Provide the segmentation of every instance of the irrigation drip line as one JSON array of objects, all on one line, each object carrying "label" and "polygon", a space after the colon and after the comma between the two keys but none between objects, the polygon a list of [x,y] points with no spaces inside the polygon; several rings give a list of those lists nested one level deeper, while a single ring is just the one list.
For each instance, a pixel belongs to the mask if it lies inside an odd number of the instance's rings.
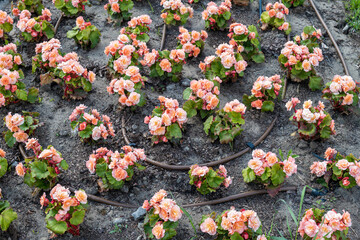
[{"label": "irrigation drip line", "polygon": [[330,38],[330,39],[334,46],[341,61],[345,71],[346,75],[350,76],[350,74],[345,61],[341,52],[336,42],[327,26],[317,8],[313,1],[314,0],[309,0],[309,1],[317,16],[319,20],[325,29]]},{"label": "irrigation drip line", "polygon": [[164,47],[165,43],[166,32],[167,28],[167,24],[164,23],[163,27],[162,38],[161,42],[160,51],[162,51]]},{"label": "irrigation drip line", "polygon": [[[199,166],[203,166],[212,167],[217,165],[224,164],[243,155],[248,152],[252,150],[252,148],[248,146],[248,147],[237,153],[213,162],[207,163],[198,164]],[[180,171],[186,171],[190,169],[191,165],[172,165],[160,162],[148,158],[147,157],[146,162],[159,167],[163,168],[167,170]],[[275,117],[261,137],[253,144],[254,146],[255,147],[261,143],[269,134],[274,126],[277,119],[277,117]],[[122,120],[122,133],[125,141],[128,145],[132,143],[129,140],[126,135],[125,124],[125,119],[123,115]]]},{"label": "irrigation drip line", "polygon": [[55,35],[57,31],[61,21],[63,17],[63,13],[62,12],[58,20],[57,21],[57,22],[54,29],[54,35]]}]

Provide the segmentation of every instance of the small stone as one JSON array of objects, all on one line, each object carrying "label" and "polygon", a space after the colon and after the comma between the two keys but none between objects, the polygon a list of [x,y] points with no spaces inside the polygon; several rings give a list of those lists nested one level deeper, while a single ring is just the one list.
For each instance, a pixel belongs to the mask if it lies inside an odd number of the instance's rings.
[{"label": "small stone", "polygon": [[129,191],[129,187],[126,185],[125,185],[119,190],[124,193],[128,193]]},{"label": "small stone", "polygon": [[18,163],[19,162],[15,161],[11,164],[11,168],[15,168],[18,164]]},{"label": "small stone", "polygon": [[122,218],[117,218],[113,219],[112,223],[113,221],[113,224],[121,224],[126,222],[126,219]]},{"label": "small stone", "polygon": [[139,220],[143,218],[147,211],[143,208],[141,207],[139,207],[136,211],[131,214],[132,216],[135,220]]},{"label": "small stone", "polygon": [[184,78],[181,83],[182,86],[185,87],[189,87],[190,85],[190,79],[186,78]]},{"label": "small stone", "polygon": [[64,137],[68,136],[69,134],[70,133],[66,130],[62,130],[59,132],[59,136]]},{"label": "small stone", "polygon": [[133,124],[132,127],[133,130],[135,130],[139,127],[135,124]]},{"label": "small stone", "polygon": [[346,25],[342,30],[342,31],[344,34],[348,34],[349,32],[350,27],[347,23]]}]

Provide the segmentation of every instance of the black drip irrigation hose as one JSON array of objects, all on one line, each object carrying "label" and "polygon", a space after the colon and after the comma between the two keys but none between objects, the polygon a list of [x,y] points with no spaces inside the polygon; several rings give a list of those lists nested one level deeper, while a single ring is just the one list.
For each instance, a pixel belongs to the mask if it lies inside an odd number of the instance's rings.
[{"label": "black drip irrigation hose", "polygon": [[309,1],[317,16],[322,25],[325,29],[327,33],[328,34],[330,39],[333,44],[340,59],[345,71],[346,75],[350,76],[350,74],[348,68],[341,52],[335,40],[327,26],[313,1],[314,0],[309,0]]},{"label": "black drip irrigation hose", "polygon": [[[277,119],[277,117],[275,117],[261,137],[250,147],[250,146],[237,153],[219,160],[208,163],[198,164],[199,166],[203,166],[212,167],[217,165],[224,164],[243,155],[251,150],[262,142],[269,134],[274,126]],[[159,162],[148,158],[147,157],[146,162],[159,167],[163,168],[167,170],[178,171],[188,171],[191,167],[191,165],[170,165],[165,163]],[[125,124],[125,119],[123,115],[122,120],[122,133],[126,144],[130,145],[131,143],[127,137],[126,135]]]}]

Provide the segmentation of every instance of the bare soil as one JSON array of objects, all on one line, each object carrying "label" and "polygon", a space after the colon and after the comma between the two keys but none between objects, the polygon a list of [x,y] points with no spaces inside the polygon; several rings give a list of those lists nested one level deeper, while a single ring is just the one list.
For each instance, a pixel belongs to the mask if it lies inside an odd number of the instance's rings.
[{"label": "bare soil", "polygon": [[[204,132],[200,117],[195,117],[186,124],[182,143],[178,145],[162,144],[152,146],[147,126],[142,121],[158,103],[157,97],[161,95],[178,99],[182,105],[182,92],[189,84],[190,80],[204,78],[198,67],[199,62],[209,55],[214,54],[216,46],[229,41],[226,32],[210,32],[204,51],[197,59],[191,60],[184,66],[182,79],[179,83],[161,82],[152,78],[146,85],[147,104],[133,111],[126,109],[120,112],[117,108],[117,97],[108,95],[106,88],[111,79],[103,68],[107,63],[107,58],[103,51],[109,42],[116,39],[121,27],[108,23],[106,13],[103,8],[105,1],[91,0],[92,6],[87,8],[84,18],[99,28],[102,34],[101,41],[96,48],[90,51],[85,51],[78,47],[73,40],[66,38],[66,32],[75,26],[75,18],[63,18],[56,36],[62,42],[63,52],[76,51],[79,55],[81,64],[98,75],[92,90],[83,101],[70,101],[62,99],[62,92],[57,85],[40,86],[38,75],[31,74],[31,58],[35,53],[35,43],[24,43],[18,38],[20,34],[17,29],[11,32],[12,39],[21,41],[20,51],[25,61],[26,85],[40,88],[41,103],[32,105],[24,103],[8,106],[0,109],[1,118],[5,117],[8,112],[17,113],[23,110],[39,112],[44,126],[37,130],[35,136],[43,146],[52,145],[63,154],[70,166],[69,170],[61,174],[59,181],[62,185],[85,189],[89,193],[116,201],[136,204],[140,206],[145,199],[151,198],[154,193],[163,188],[172,193],[179,205],[195,202],[205,201],[255,189],[262,189],[258,184],[244,184],[241,172],[251,157],[251,152],[225,165],[233,179],[233,183],[227,190],[223,189],[204,197],[188,184],[187,172],[171,172],[146,164],[147,170],[136,172],[132,181],[128,182],[121,190],[98,193],[97,177],[90,174],[84,164],[92,151],[100,147],[106,147],[112,150],[119,150],[125,143],[121,133],[121,116],[127,119],[126,130],[129,138],[137,147],[144,148],[147,155],[152,159],[173,164],[193,164],[213,161],[237,152],[246,147],[246,142],[254,141],[262,134],[273,119],[277,116],[278,120],[272,132],[259,147],[267,151],[277,152],[280,147],[284,152],[292,149],[298,156],[298,174],[288,179],[285,186],[298,186],[298,191],[282,193],[273,198],[266,195],[262,195],[214,206],[196,207],[187,210],[191,215],[197,228],[202,215],[214,211],[219,213],[233,205],[238,209],[252,209],[258,213],[267,232],[273,220],[276,225],[272,235],[290,238],[286,223],[288,217],[294,234],[296,227],[288,213],[285,205],[278,200],[283,198],[297,214],[303,186],[308,185],[317,188],[321,187],[313,181],[309,168],[313,161],[317,161],[312,152],[322,156],[327,147],[332,147],[345,154],[360,156],[359,127],[359,118],[356,114],[342,115],[332,110],[329,103],[325,101],[326,107],[336,123],[337,135],[326,141],[308,142],[289,135],[297,130],[289,121],[290,114],[284,107],[285,102],[277,102],[274,113],[261,113],[255,110],[247,110],[243,134],[235,140],[233,150],[227,145],[211,142]],[[13,222],[11,230],[5,233],[0,232],[0,239],[47,239],[50,235],[46,227],[44,210],[40,209],[39,194],[32,197],[32,190],[11,170],[0,181],[0,185],[5,199],[9,200],[14,209],[18,214],[18,219]],[[142,221],[135,221],[130,214],[137,209],[127,209],[90,202],[90,206],[80,230],[81,236],[76,238],[67,233],[58,239],[144,239],[141,225]],[[260,75],[270,76],[280,74],[285,77],[276,59],[286,40],[286,35],[276,30],[260,31],[262,49],[266,57],[265,63],[260,64],[250,63],[245,72],[245,76],[235,83],[226,83],[221,86],[221,107],[227,102],[236,98],[241,100],[243,94],[249,94],[253,83]],[[360,48],[359,35],[355,34],[346,35],[341,32],[345,24],[345,10],[341,1],[316,0],[316,4],[338,43],[354,79],[359,80]],[[114,138],[92,145],[82,143],[78,137],[72,134],[68,117],[74,108],[81,103],[110,116],[117,134]],[[317,69],[326,83],[336,74],[344,75],[344,71],[335,50],[310,5],[306,2],[304,6],[290,10],[289,20],[293,29],[291,35],[300,34],[304,26],[313,25],[324,33],[323,51],[325,59]],[[307,193],[304,203],[304,208],[319,207],[326,209],[346,210],[350,212],[354,224],[348,235],[353,239],[360,239],[359,186],[346,191],[335,185],[325,196],[313,196]],[[149,48],[159,49],[162,29],[160,15],[162,9],[158,0],[135,1],[133,16],[148,14],[152,19]],[[259,23],[258,1],[253,1],[248,7],[233,6],[232,13],[234,20],[247,25]],[[309,99],[315,102],[321,99],[321,91],[311,92],[306,83],[289,82],[285,101],[294,96],[303,101]],[[209,0],[203,0],[193,6],[195,11],[194,16],[185,26],[188,30],[200,30],[205,29],[201,14]],[[185,214],[180,222],[175,239],[189,239],[195,235]],[[8,160],[19,162],[23,160],[17,148],[10,149],[6,147],[4,141],[0,139],[0,147],[6,151]],[[177,27],[168,27],[165,48],[172,49],[176,46]],[[52,22],[54,26],[60,13],[49,0],[44,0],[45,5],[54,13]],[[198,230],[196,239],[212,239],[209,235],[202,234]],[[10,4],[4,4],[5,9],[9,12]],[[5,126],[0,126],[0,132],[5,131]],[[154,7],[152,12],[149,3]]]}]

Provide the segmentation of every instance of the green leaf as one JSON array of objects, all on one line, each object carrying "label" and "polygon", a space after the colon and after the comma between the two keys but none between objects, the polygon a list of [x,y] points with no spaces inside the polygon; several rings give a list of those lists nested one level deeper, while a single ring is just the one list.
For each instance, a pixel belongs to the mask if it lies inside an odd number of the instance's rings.
[{"label": "green leaf", "polygon": [[231,234],[230,240],[244,240],[242,236],[237,232],[235,232],[232,236]]},{"label": "green leaf", "polygon": [[45,29],[43,31],[47,38],[50,39],[54,37],[54,31],[53,26],[49,23]]},{"label": "green leaf", "polygon": [[48,218],[46,227],[54,233],[57,234],[64,234],[67,230],[67,225],[65,221],[56,221],[53,217],[49,219]]},{"label": "green leaf", "polygon": [[185,102],[182,108],[187,112],[187,116],[188,118],[192,118],[192,117],[196,116],[197,112],[196,108],[195,110],[196,105],[194,101],[193,100],[189,100]]},{"label": "green leaf", "polygon": [[268,12],[266,11],[262,13],[261,16],[261,21],[264,23],[268,23],[270,20],[271,19]]},{"label": "green leaf", "polygon": [[261,174],[261,180],[265,182],[271,175],[271,171],[269,167],[266,167],[264,172],[262,176]]},{"label": "green leaf", "polygon": [[1,158],[0,156],[0,178],[6,174],[8,167],[8,163],[6,159],[5,158]]},{"label": "green leaf", "polygon": [[8,201],[0,200],[0,213],[5,209],[9,207],[10,207],[10,203]]},{"label": "green leaf", "polygon": [[213,116],[209,116],[205,122],[204,123],[204,128],[203,128],[205,132],[208,136],[209,133],[209,130],[211,127],[213,120]]},{"label": "green leaf", "polygon": [[299,129],[298,131],[299,133],[304,135],[311,136],[315,134],[316,132],[316,128],[315,124],[307,124],[307,128],[305,129]]},{"label": "green leaf", "polygon": [[75,211],[72,215],[72,219],[71,217],[70,222],[72,225],[78,225],[82,223],[84,219],[85,214],[85,210],[79,210]]},{"label": "green leaf", "polygon": [[232,134],[231,130],[226,130],[228,131],[221,131],[219,135],[219,139],[221,144],[226,144],[231,142],[235,139],[234,138]]},{"label": "green leaf", "polygon": [[107,168],[107,164],[105,163],[101,163],[103,164],[96,164],[96,173],[98,176],[103,178],[104,177],[105,177],[106,172]]},{"label": "green leaf", "polygon": [[86,78],[82,77],[81,80],[83,88],[86,92],[88,92],[92,90],[92,86],[91,82],[89,82]]},{"label": "green leaf", "polygon": [[232,112],[229,113],[231,121],[235,124],[244,124],[245,122],[241,113],[232,111]]},{"label": "green leaf", "polygon": [[50,173],[47,168],[47,164],[43,162],[37,161],[38,162],[33,162],[31,165],[31,175],[39,179],[43,179],[47,177]]},{"label": "green leaf", "polygon": [[245,183],[249,183],[255,180],[256,178],[256,176],[254,172],[251,168],[248,167],[244,169],[243,168],[242,173],[244,180]]},{"label": "green leaf", "polygon": [[317,90],[321,90],[323,86],[322,79],[321,77],[317,76],[312,76],[314,77],[310,77],[309,84],[309,88],[314,91]]},{"label": "green leaf", "polygon": [[92,31],[90,34],[89,38],[91,42],[91,46],[89,47],[94,48],[95,48],[95,47],[100,41],[100,35],[101,35],[99,31],[99,30],[95,31]]},{"label": "green leaf", "polygon": [[27,101],[27,95],[28,95],[26,91],[25,90],[21,90],[17,89],[15,93],[16,93],[17,98],[24,101]]},{"label": "green leaf", "polygon": [[330,126],[331,124],[332,119],[330,115],[328,113],[325,118],[324,118],[319,126],[321,127],[319,128],[322,128],[326,126]]},{"label": "green leaf", "polygon": [[34,26],[35,31],[40,32],[41,31],[41,27],[39,23],[36,23]]},{"label": "green leaf", "polygon": [[0,218],[0,223],[2,231],[6,231],[10,225],[12,221],[14,221],[18,217],[16,212],[11,209],[12,208],[7,208],[1,213]]},{"label": "green leaf", "polygon": [[72,30],[74,29],[70,30],[67,32],[67,38],[72,38],[76,36],[78,34],[79,30]]},{"label": "green leaf", "polygon": [[283,183],[285,179],[286,175],[283,170],[279,163],[277,163],[273,165],[271,169],[271,180],[273,185],[276,186],[277,186]]},{"label": "green leaf", "polygon": [[320,132],[320,137],[322,138],[326,138],[324,139],[330,138],[331,134],[331,130],[329,126],[325,126],[327,127],[322,128]]},{"label": "green leaf", "polygon": [[92,133],[92,129],[90,125],[87,125],[85,129],[83,131],[79,131],[79,136],[82,138],[86,139],[91,137]]},{"label": "green leaf", "polygon": [[231,12],[229,11],[228,11],[224,13],[223,14],[222,16],[227,20],[229,20],[231,16]]},{"label": "green leaf", "polygon": [[63,170],[67,170],[69,166],[65,160],[63,160],[60,162],[60,166]]},{"label": "green leaf", "polygon": [[171,124],[171,125],[167,127],[167,133],[169,137],[169,139],[176,138],[182,138],[182,133],[180,128],[178,124],[176,123],[175,123]]},{"label": "green leaf", "polygon": [[305,28],[304,26],[303,32],[306,34],[310,35],[315,31],[317,30],[312,26],[306,26]]},{"label": "green leaf", "polygon": [[35,88],[30,88],[28,92],[27,99],[27,101],[33,104],[34,103],[37,101],[38,101],[39,97],[38,98],[39,89]]},{"label": "green leaf", "polygon": [[264,101],[261,109],[262,112],[270,111],[273,112],[274,110],[274,106],[275,106],[274,102],[270,101]]},{"label": "green leaf", "polygon": [[253,57],[251,57],[253,61],[257,63],[261,63],[265,61],[265,55],[261,52],[258,53],[251,56]]},{"label": "green leaf", "polygon": [[192,89],[189,87],[185,89],[183,93],[183,98],[184,100],[188,100],[190,97],[192,93]]},{"label": "green leaf", "polygon": [[9,129],[6,133],[4,138],[6,143],[10,148],[13,147],[16,142],[16,140],[14,136],[13,138],[13,134]]}]

